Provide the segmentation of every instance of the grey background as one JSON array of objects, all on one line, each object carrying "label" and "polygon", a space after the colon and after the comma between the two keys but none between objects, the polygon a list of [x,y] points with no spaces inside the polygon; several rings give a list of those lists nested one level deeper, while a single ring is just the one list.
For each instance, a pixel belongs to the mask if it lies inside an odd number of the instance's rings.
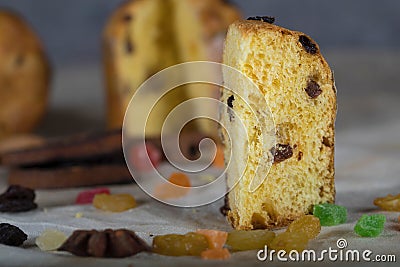
[{"label": "grey background", "polygon": [[[351,128],[372,124],[378,126],[383,123],[398,119],[400,112],[400,48],[400,1],[392,0],[369,1],[363,0],[338,0],[334,1],[322,0],[235,0],[234,2],[241,8],[245,17],[256,15],[271,15],[276,17],[276,23],[289,28],[302,31],[312,36],[320,45],[322,51],[335,73],[338,90],[338,111],[337,128],[338,132]],[[11,8],[26,17],[41,37],[44,42],[53,66],[53,84],[49,112],[37,132],[47,135],[61,135],[83,130],[104,128],[104,87],[102,71],[100,43],[102,30],[109,15],[122,1],[118,0],[57,0],[0,0],[0,6]]]},{"label": "grey background", "polygon": [[[308,33],[318,42],[324,51],[334,48],[369,48],[373,49],[396,48],[400,47],[400,1],[392,0],[338,0],[334,1],[324,0],[234,0],[233,2],[241,8],[245,17],[257,15],[268,15],[275,16],[279,25]],[[0,0],[0,6],[11,8],[24,15],[33,26],[42,38],[46,45],[53,63],[57,66],[67,63],[84,62],[98,62],[101,57],[99,40],[108,16],[123,0],[57,0]]]}]

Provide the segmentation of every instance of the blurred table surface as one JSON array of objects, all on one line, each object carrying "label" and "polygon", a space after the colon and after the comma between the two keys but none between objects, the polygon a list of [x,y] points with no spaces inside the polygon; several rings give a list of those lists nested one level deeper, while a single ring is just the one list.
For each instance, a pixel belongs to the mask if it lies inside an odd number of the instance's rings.
[{"label": "blurred table surface", "polygon": [[[338,91],[338,110],[336,140],[336,177],[337,203],[345,206],[350,210],[348,223],[333,227],[324,227],[319,237],[310,243],[310,247],[318,250],[329,247],[336,248],[336,240],[343,237],[347,240],[349,249],[370,249],[375,253],[394,254],[399,258],[400,225],[397,219],[399,212],[380,212],[387,216],[387,221],[383,235],[374,239],[357,237],[352,230],[357,219],[362,214],[379,212],[373,205],[373,199],[379,196],[400,193],[400,111],[400,51],[366,51],[354,49],[337,51],[327,51],[325,55],[335,74]],[[99,266],[144,266],[205,265],[216,266],[229,264],[247,266],[257,263],[256,252],[236,252],[228,262],[208,262],[189,257],[171,258],[154,255],[140,254],[131,258],[113,260],[109,259],[80,258],[62,254],[41,252],[34,245],[34,240],[44,228],[57,228],[69,233],[79,228],[129,227],[151,243],[150,234],[183,233],[201,228],[229,230],[228,225],[218,211],[221,201],[204,207],[189,209],[178,209],[163,205],[151,200],[134,185],[111,186],[113,192],[131,192],[143,203],[140,207],[120,216],[105,215],[88,206],[73,206],[73,201],[79,189],[48,191],[40,189],[37,193],[38,211],[19,214],[0,214],[0,222],[9,222],[19,226],[30,236],[23,248],[0,246],[0,265],[15,266],[68,266],[72,265]],[[80,131],[104,128],[104,93],[101,66],[80,64],[55,70],[50,110],[38,133],[50,136],[58,136]],[[6,189],[5,178],[7,173],[3,170],[1,174],[1,190]],[[75,212],[83,212],[84,217],[78,220],[74,217]],[[268,262],[257,262],[262,266]],[[337,262],[332,264],[339,265],[344,263]]]}]

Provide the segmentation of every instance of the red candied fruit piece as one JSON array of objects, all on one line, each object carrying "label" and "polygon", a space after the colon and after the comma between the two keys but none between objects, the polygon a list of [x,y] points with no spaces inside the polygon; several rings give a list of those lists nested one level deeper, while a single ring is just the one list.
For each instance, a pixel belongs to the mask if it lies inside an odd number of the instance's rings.
[{"label": "red candied fruit piece", "polygon": [[107,188],[95,188],[97,189],[86,190],[79,193],[76,199],[75,203],[78,204],[90,204],[93,202],[93,198],[94,198],[96,194],[110,194],[110,190]]}]

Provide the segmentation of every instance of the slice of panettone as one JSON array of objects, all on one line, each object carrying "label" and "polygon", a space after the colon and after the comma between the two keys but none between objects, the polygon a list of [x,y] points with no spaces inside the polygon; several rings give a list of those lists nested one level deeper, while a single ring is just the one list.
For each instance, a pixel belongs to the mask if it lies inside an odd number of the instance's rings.
[{"label": "slice of panettone", "polygon": [[[275,123],[276,135],[276,142],[266,153],[262,152],[262,145],[253,140],[251,144],[244,140],[240,133],[239,120],[232,119],[232,115],[226,110],[222,110],[221,119],[227,130],[221,133],[225,144],[225,159],[235,166],[227,169],[227,180],[230,191],[226,198],[228,219],[236,229],[272,228],[285,226],[301,215],[309,213],[315,204],[335,201],[334,174],[334,126],[336,114],[336,92],[332,72],[327,63],[320,53],[319,46],[308,36],[300,32],[292,31],[272,24],[270,19],[258,17],[249,20],[235,22],[229,28],[225,45],[223,63],[242,72],[254,82],[269,107]],[[246,91],[255,89],[238,86],[235,97],[229,90],[223,90],[221,99],[234,110],[235,114],[243,120],[249,134],[265,130],[271,120],[267,117],[259,124],[253,123],[254,118],[248,115],[242,107],[242,102],[265,101],[257,98],[255,92]],[[258,161],[262,165],[272,163],[266,178],[254,192],[248,189]],[[224,75],[225,86],[234,88],[238,84],[242,84],[238,76]],[[238,170],[245,170],[243,176]],[[250,147],[249,154],[245,151]]]}]

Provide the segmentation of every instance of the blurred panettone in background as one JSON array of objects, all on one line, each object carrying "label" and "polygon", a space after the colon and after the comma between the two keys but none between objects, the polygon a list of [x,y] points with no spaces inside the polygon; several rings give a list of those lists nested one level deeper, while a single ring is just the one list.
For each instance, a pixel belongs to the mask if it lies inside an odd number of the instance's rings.
[{"label": "blurred panettone in background", "polygon": [[26,133],[32,131],[42,118],[46,110],[49,89],[50,77],[50,68],[41,43],[39,39],[26,22],[15,13],[5,10],[0,10],[0,140],[16,134]]},{"label": "blurred panettone in background", "polygon": [[[228,25],[240,18],[240,14],[236,7],[223,0],[132,0],[124,3],[112,14],[105,28],[103,44],[107,95],[107,116],[108,126],[112,128],[121,126],[127,105],[135,91],[146,79],[164,68],[180,63],[200,60],[221,62],[223,43]],[[218,91],[208,86],[199,87],[192,85],[184,91],[175,91],[168,93],[156,107],[149,118],[146,130],[146,135],[158,135],[161,125],[169,111],[178,104],[187,99],[200,96],[218,97]],[[192,125],[198,129],[207,131],[208,126],[202,125]],[[208,124],[207,120],[199,120],[196,124]],[[141,107],[137,107],[138,113]],[[205,109],[208,107],[199,107]]]}]

